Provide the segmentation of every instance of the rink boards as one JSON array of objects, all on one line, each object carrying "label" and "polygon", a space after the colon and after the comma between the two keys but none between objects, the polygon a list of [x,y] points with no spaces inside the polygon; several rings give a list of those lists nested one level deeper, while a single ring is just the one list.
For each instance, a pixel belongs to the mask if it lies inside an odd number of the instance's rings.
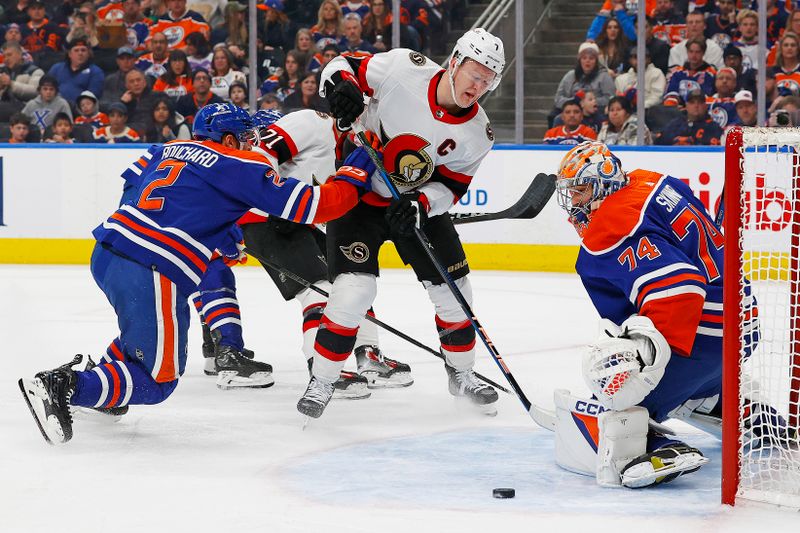
[{"label": "rink boards", "polygon": [[[93,244],[90,232],[116,208],[122,189],[121,172],[146,150],[146,145],[110,146],[82,146],[38,145],[31,147],[4,145],[0,150],[0,263],[61,264],[87,264]],[[473,269],[572,272],[577,252],[578,239],[564,212],[558,208],[555,197],[536,219],[526,220],[484,222],[457,226]],[[501,210],[515,202],[538,172],[554,173],[567,147],[501,145],[492,150],[480,167],[467,194],[452,210],[462,212],[491,212]],[[722,188],[724,154],[721,147],[656,147],[634,148],[615,148],[626,170],[641,168],[666,173],[686,179],[700,199],[713,210]],[[381,251],[381,264],[388,268],[402,265],[390,244]]]}]

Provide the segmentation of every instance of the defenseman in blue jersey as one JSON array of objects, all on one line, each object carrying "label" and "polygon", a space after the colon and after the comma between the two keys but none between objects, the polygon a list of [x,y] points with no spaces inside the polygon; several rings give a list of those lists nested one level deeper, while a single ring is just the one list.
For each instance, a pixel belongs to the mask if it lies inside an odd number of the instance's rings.
[{"label": "defenseman in blue jersey", "polygon": [[70,405],[94,408],[113,408],[136,404],[156,404],[165,400],[174,390],[185,365],[189,312],[187,298],[196,291],[214,250],[225,244],[230,226],[252,207],[280,217],[297,219],[305,223],[325,222],[340,216],[356,205],[360,191],[366,190],[374,167],[363,149],[352,154],[330,182],[317,187],[279,176],[262,155],[248,151],[242,136],[253,127],[248,113],[227,103],[209,105],[199,111],[194,122],[194,141],[173,141],[161,147],[153,147],[127,170],[144,176],[132,202],[124,204],[93,232],[97,242],[91,261],[91,272],[117,313],[120,334],[109,347],[114,360],[85,371],[72,370],[82,357],[55,369],[37,373],[33,379],[19,379],[19,387],[42,434],[49,443],[65,443],[73,436]]},{"label": "defenseman in blue jersey", "polygon": [[[648,420],[658,422],[677,417],[713,433],[719,433],[722,360],[722,298],[723,236],[691,189],[678,178],[644,170],[622,171],[620,160],[600,142],[585,142],[570,150],[562,160],[557,188],[559,203],[568,213],[582,239],[576,270],[601,319],[601,337],[589,348],[583,359],[583,377],[595,397],[592,401],[574,397],[567,391],[556,391],[557,428],[556,455],[558,464],[569,470],[597,477],[599,485],[641,487],[669,481],[697,469],[708,461],[699,450],[650,430]],[[757,309],[751,296],[751,320],[744,326],[751,336],[758,337]]]}]

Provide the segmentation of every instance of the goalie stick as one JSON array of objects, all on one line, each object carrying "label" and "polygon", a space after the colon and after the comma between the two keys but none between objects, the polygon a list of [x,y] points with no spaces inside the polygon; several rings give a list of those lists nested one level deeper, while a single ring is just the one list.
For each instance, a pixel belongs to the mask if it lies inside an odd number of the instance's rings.
[{"label": "goalie stick", "polygon": [[[415,226],[414,234],[431,262],[447,285],[451,292],[495,362],[527,412],[537,424],[542,425],[540,409],[529,401],[481,324],[460,290],[434,253],[432,245],[423,230]],[[363,147],[367,152],[375,165],[380,176],[394,199],[398,199],[400,194],[382,164],[382,159],[373,148],[366,137],[363,127],[358,123],[354,123],[353,128]]]},{"label": "goalie stick", "polygon": [[[329,297],[329,293],[294,273],[276,264],[269,261],[249,248],[245,247],[243,251],[256,259],[261,263],[301,285],[327,298]],[[419,341],[370,315],[365,315],[365,319],[421,349],[430,353],[440,359],[445,360],[444,356],[440,352],[433,349]],[[480,374],[476,373],[476,376],[488,384],[495,387],[504,392],[510,394],[511,391],[505,388]]]},{"label": "goalie stick", "polygon": [[539,215],[554,193],[556,176],[551,174],[538,173],[517,202],[508,208],[494,213],[451,213],[451,217],[455,225],[475,222],[508,219],[531,219]]}]

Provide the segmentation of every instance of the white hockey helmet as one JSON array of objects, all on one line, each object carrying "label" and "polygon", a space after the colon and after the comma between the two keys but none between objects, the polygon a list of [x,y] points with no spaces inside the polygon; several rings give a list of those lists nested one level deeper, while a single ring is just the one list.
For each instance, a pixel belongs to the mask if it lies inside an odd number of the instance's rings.
[{"label": "white hockey helmet", "polygon": [[502,40],[481,28],[475,28],[468,31],[458,39],[451,55],[451,59],[456,58],[456,69],[467,57],[492,70],[496,75],[488,91],[493,91],[499,85],[505,64],[504,49]]}]

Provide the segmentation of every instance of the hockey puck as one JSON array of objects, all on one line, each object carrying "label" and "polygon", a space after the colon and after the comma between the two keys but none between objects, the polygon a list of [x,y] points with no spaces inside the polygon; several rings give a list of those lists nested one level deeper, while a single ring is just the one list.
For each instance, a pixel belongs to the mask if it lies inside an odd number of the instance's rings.
[{"label": "hockey puck", "polygon": [[499,499],[507,499],[515,497],[515,489],[511,488],[494,488],[493,491],[493,497]]}]

